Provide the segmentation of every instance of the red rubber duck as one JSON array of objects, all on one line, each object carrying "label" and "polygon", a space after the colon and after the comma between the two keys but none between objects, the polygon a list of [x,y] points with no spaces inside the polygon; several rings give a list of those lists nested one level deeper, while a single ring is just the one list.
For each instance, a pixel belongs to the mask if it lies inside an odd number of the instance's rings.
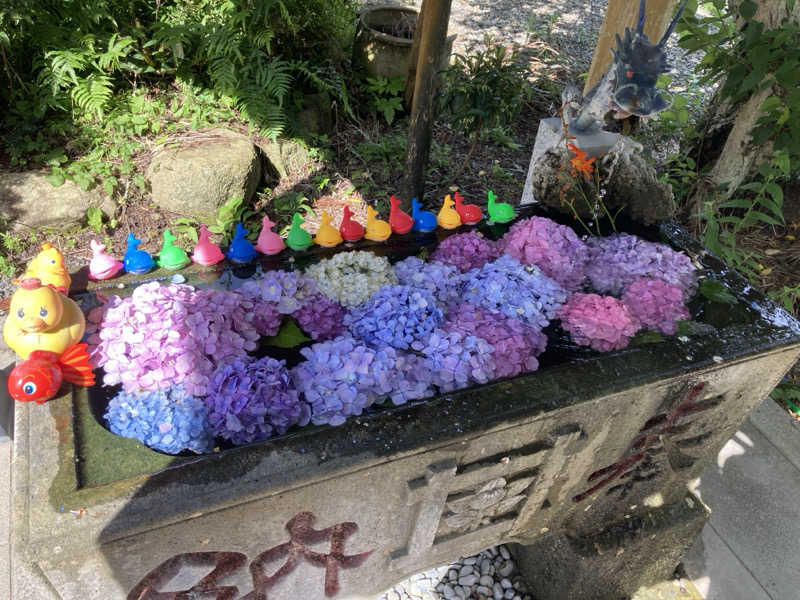
[{"label": "red rubber duck", "polygon": [[345,206],[344,208],[343,219],[340,226],[339,231],[343,239],[348,242],[355,242],[364,237],[365,230],[363,226],[351,218],[353,217],[349,207]]},{"label": "red rubber duck", "polygon": [[402,202],[393,195],[390,198],[390,202],[391,206],[390,211],[389,222],[393,233],[401,235],[407,233],[411,230],[414,221],[411,216],[404,212],[399,207]]},{"label": "red rubber duck", "polygon": [[456,191],[454,196],[455,202],[455,209],[459,215],[463,224],[470,225],[477,224],[484,217],[481,210],[476,204],[463,204],[463,196]]}]

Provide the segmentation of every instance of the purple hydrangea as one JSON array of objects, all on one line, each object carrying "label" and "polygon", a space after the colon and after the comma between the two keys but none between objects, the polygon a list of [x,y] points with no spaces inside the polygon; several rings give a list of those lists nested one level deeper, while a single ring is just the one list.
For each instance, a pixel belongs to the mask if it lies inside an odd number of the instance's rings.
[{"label": "purple hydrangea", "polygon": [[111,399],[104,416],[112,432],[118,435],[136,439],[149,447],[171,454],[176,454],[186,449],[199,453],[206,453],[213,450],[214,438],[208,419],[208,412],[202,400],[188,394],[180,385],[162,390],[131,393],[123,391]]},{"label": "purple hydrangea", "polygon": [[586,266],[588,259],[588,249],[571,228],[557,223],[547,218],[535,216],[516,222],[501,240],[504,252],[516,258],[523,264],[532,264],[537,266],[547,275],[569,291],[578,291],[586,275]]},{"label": "purple hydrangea", "polygon": [[386,347],[376,350],[365,346],[350,336],[341,336],[332,340],[316,343],[300,351],[306,359],[291,370],[291,374],[295,387],[301,393],[311,409],[311,422],[318,424],[342,425],[348,416],[359,415],[379,398],[390,394],[394,389],[396,354],[393,348]]},{"label": "purple hydrangea", "polygon": [[676,251],[663,244],[650,242],[629,234],[622,233],[603,238],[589,238],[588,243],[590,260],[586,270],[595,291],[617,295],[621,294],[625,287],[641,276],[661,279],[681,288],[687,299],[693,295],[697,287],[697,275],[690,258],[684,254]]},{"label": "purple hydrangea", "polygon": [[121,383],[127,392],[164,389],[174,384],[181,384],[191,395],[204,396],[207,392],[208,379],[218,365],[244,356],[255,348],[259,335],[253,324],[253,304],[236,292],[216,290],[197,290],[185,285],[160,286],[157,281],[138,286],[129,298],[124,299],[114,296],[103,306],[90,311],[87,321],[88,341],[93,364],[105,370],[104,385],[115,385]]},{"label": "purple hydrangea", "polygon": [[634,317],[646,328],[659,331],[667,335],[672,335],[677,331],[678,321],[689,318],[689,312],[683,302],[684,296],[681,288],[660,279],[641,277],[633,281],[625,290],[621,299],[631,312]]},{"label": "purple hydrangea", "polygon": [[291,314],[300,309],[312,296],[316,296],[318,292],[315,282],[310,278],[299,272],[293,271],[273,270],[265,272],[262,277],[245,282],[240,289],[240,293],[257,304],[257,309],[260,309],[260,303],[267,303],[274,310],[283,315]]},{"label": "purple hydrangea", "polygon": [[307,298],[300,309],[292,313],[300,328],[315,340],[324,340],[336,337],[342,334],[345,329],[344,322],[346,311],[343,306],[320,293],[315,293]]},{"label": "purple hydrangea", "polygon": [[408,349],[414,341],[427,336],[443,322],[443,314],[432,294],[426,290],[402,285],[384,286],[366,302],[350,311],[345,317],[345,324],[354,336],[375,347],[386,345],[399,349]]},{"label": "purple hydrangea", "polygon": [[625,305],[615,297],[592,294],[575,293],[561,308],[558,315],[562,328],[568,332],[576,344],[588,346],[602,352],[624,348],[639,329],[639,324]]},{"label": "purple hydrangea", "polygon": [[396,375],[390,397],[394,405],[401,405],[410,400],[417,400],[427,398],[435,395],[433,384],[434,375],[424,358],[415,354],[398,351],[396,355],[395,371]]},{"label": "purple hydrangea", "polygon": [[412,349],[426,356],[419,365],[426,369],[431,380],[442,392],[448,392],[473,385],[486,383],[495,378],[495,365],[492,357],[493,349],[489,343],[480,338],[455,331],[447,331],[439,329],[426,338],[413,343]]},{"label": "purple hydrangea", "polygon": [[486,239],[474,231],[449,236],[440,243],[431,257],[432,260],[455,266],[462,272],[466,272],[472,269],[481,267],[501,254],[497,243]]},{"label": "purple hydrangea", "polygon": [[522,266],[515,257],[504,255],[493,262],[464,274],[462,292],[462,298],[467,301],[493,311],[517,318],[534,328],[544,328],[554,316],[558,307],[566,301],[567,292],[554,281],[542,273],[538,267],[531,265]]},{"label": "purple hydrangea", "polygon": [[205,401],[209,415],[209,421],[216,435],[229,440],[236,444],[245,444],[285,433],[292,425],[306,425],[310,417],[310,408],[299,400],[299,395],[291,384],[289,373],[283,362],[266,356],[259,360],[236,360],[221,367],[213,374]]},{"label": "purple hydrangea", "polygon": [[458,299],[460,295],[460,285],[461,273],[455,266],[441,262],[433,261],[427,263],[416,257],[409,257],[394,264],[394,271],[400,284],[426,290],[432,293],[435,298],[440,304],[445,305]]},{"label": "purple hydrangea", "polygon": [[495,374],[497,378],[514,376],[520,373],[536,371],[539,365],[536,357],[544,351],[548,339],[540,330],[526,325],[520,320],[464,302],[459,304],[450,306],[447,311],[444,329],[448,331],[454,330],[466,335],[472,335],[486,340],[493,348],[493,357],[495,365]]}]

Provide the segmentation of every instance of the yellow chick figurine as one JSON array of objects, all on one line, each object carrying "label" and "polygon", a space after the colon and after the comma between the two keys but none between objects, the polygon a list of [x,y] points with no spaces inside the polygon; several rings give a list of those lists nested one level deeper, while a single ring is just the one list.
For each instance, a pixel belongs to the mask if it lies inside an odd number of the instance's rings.
[{"label": "yellow chick figurine", "polygon": [[83,313],[75,302],[51,287],[44,285],[38,278],[27,278],[22,280],[20,286],[12,296],[8,315],[3,328],[3,336],[6,342],[22,359],[26,359],[35,350],[43,350],[61,354],[70,347],[80,342],[85,330],[85,319]]},{"label": "yellow chick figurine", "polygon": [[332,218],[324,211],[321,212],[321,223],[314,239],[315,243],[324,247],[333,247],[343,242],[343,239],[338,229],[337,229],[330,224]]},{"label": "yellow chick figurine", "polygon": [[60,251],[49,243],[43,243],[41,250],[28,264],[25,271],[19,281],[31,278],[39,279],[43,285],[50,285],[65,294],[68,294],[71,282],[71,278],[66,269],[64,263],[64,257]]},{"label": "yellow chick figurine", "polygon": [[367,205],[367,216],[366,229],[364,237],[369,240],[374,241],[384,241],[389,238],[392,232],[390,224],[387,222],[377,218],[378,212],[371,206]]},{"label": "yellow chick figurine", "polygon": [[449,194],[444,197],[443,205],[437,216],[437,222],[439,226],[445,229],[455,229],[461,225],[461,219],[454,207],[454,202]]}]

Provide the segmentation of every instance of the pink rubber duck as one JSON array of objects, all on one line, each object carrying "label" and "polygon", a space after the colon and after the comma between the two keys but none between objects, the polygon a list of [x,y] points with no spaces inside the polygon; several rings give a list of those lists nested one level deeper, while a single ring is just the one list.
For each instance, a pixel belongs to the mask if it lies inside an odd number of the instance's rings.
[{"label": "pink rubber duck", "polygon": [[272,227],[276,224],[270,220],[269,216],[265,215],[262,220],[262,228],[258,237],[255,249],[260,252],[267,255],[275,255],[282,251],[286,246],[280,235],[272,231]]},{"label": "pink rubber duck", "polygon": [[192,252],[191,259],[193,262],[204,266],[208,266],[216,264],[224,259],[224,255],[218,246],[217,246],[210,241],[210,234],[205,225],[201,225],[199,235],[199,239]]},{"label": "pink rubber duck", "polygon": [[90,244],[93,255],[89,265],[89,277],[93,280],[106,280],[112,278],[124,268],[123,263],[115,259],[110,255],[104,252],[106,245],[101,243],[94,239],[91,239]]}]

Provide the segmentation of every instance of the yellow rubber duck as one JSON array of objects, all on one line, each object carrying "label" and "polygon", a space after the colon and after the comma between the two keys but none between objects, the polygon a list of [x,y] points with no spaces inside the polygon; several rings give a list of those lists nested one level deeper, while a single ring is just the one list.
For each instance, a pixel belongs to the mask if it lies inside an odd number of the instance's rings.
[{"label": "yellow rubber duck", "polygon": [[320,246],[329,247],[333,247],[343,242],[343,239],[339,231],[330,224],[332,218],[324,211],[321,212],[321,223],[314,238],[314,242]]},{"label": "yellow rubber duck", "polygon": [[460,216],[454,207],[454,202],[449,194],[444,197],[443,205],[437,216],[437,222],[439,226],[445,229],[454,229],[458,227],[462,224]]},{"label": "yellow rubber duck", "polygon": [[27,359],[32,351],[43,350],[61,354],[72,346],[80,342],[85,330],[85,319],[83,313],[74,301],[50,287],[45,285],[37,278],[27,278],[21,281],[20,286],[12,296],[8,315],[3,327],[3,337],[8,345],[23,359]]},{"label": "yellow rubber duck", "polygon": [[371,206],[367,205],[367,218],[365,236],[366,239],[374,241],[384,241],[389,238],[392,232],[390,224],[386,221],[381,220],[377,218],[378,212]]},{"label": "yellow rubber duck", "polygon": [[71,282],[71,278],[66,270],[62,253],[50,243],[43,243],[41,249],[41,251],[30,261],[19,281],[26,279],[33,278],[39,279],[43,285],[51,285],[63,293],[68,294]]}]

